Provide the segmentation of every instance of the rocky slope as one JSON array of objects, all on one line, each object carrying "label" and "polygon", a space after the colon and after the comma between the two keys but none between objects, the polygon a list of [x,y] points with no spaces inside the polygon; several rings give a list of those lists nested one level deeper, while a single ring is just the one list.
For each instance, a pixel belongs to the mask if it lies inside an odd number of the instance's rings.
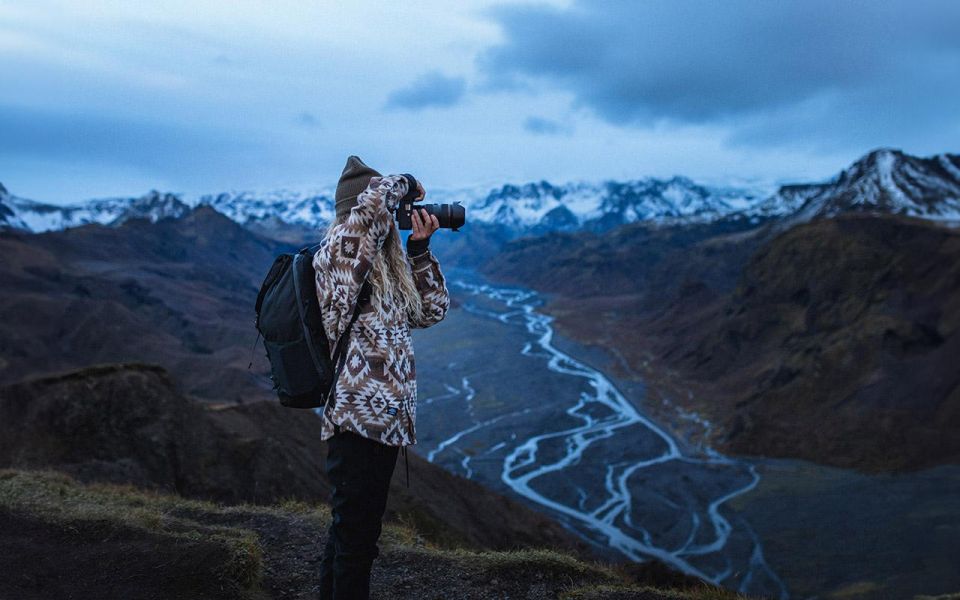
[{"label": "rocky slope", "polygon": [[604,233],[583,232],[520,238],[506,243],[501,252],[482,263],[482,271],[496,279],[518,283],[574,301],[588,301],[592,298],[605,298],[638,310],[658,310],[687,285],[703,286],[716,294],[732,289],[746,259],[764,242],[765,236],[757,234],[755,225],[743,219],[729,219],[701,225],[653,226],[647,223],[635,223]]}]

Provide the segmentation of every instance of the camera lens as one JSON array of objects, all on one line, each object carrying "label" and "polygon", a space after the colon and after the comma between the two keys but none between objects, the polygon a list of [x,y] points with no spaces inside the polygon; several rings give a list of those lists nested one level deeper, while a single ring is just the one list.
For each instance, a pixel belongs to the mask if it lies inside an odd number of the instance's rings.
[{"label": "camera lens", "polygon": [[465,209],[459,202],[452,204],[429,204],[420,206],[427,210],[429,214],[437,216],[439,224],[441,228],[457,229],[465,224]]}]

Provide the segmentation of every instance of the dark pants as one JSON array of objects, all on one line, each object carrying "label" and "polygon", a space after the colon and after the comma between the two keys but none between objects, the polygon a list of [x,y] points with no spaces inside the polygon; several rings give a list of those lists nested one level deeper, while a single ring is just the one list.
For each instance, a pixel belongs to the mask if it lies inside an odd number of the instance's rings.
[{"label": "dark pants", "polygon": [[361,599],[366,600],[369,596],[369,581],[373,561],[379,554],[378,539],[380,535],[389,486],[400,447],[386,445],[344,429],[328,439],[327,473],[332,487],[332,519],[321,567],[320,591],[322,599],[346,600]]}]

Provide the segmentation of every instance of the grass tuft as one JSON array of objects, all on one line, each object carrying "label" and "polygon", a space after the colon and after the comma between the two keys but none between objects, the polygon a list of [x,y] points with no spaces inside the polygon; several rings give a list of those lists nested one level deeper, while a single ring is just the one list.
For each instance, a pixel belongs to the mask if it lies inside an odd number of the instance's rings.
[{"label": "grass tuft", "polygon": [[110,532],[125,527],[174,538],[181,541],[215,543],[225,548],[228,553],[224,576],[248,589],[258,586],[262,578],[263,558],[257,534],[245,529],[201,524],[183,516],[191,511],[214,512],[228,510],[211,503],[185,499],[174,496],[139,490],[131,486],[100,484],[82,485],[65,474],[51,471],[34,471],[0,470],[0,509],[30,515],[69,529],[79,522],[91,524]]}]

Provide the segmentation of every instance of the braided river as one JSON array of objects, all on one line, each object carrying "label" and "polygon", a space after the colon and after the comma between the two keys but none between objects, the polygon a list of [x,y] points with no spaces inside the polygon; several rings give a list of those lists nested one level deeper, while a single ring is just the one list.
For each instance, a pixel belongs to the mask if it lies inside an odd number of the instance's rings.
[{"label": "braided river", "polygon": [[[788,517],[776,509],[795,492],[784,488],[780,493],[756,494],[766,470],[776,478],[805,490],[824,479],[848,486],[858,476],[824,470],[804,464],[728,457],[694,441],[675,436],[644,413],[645,394],[642,382],[617,380],[603,372],[611,357],[554,334],[550,316],[538,311],[544,299],[532,290],[488,282],[471,270],[445,269],[448,288],[458,305],[439,326],[414,332],[418,383],[417,445],[412,448],[431,462],[511,496],[557,519],[606,558],[639,561],[656,559],[680,571],[746,594],[783,599],[796,595],[776,564],[769,560],[764,541],[776,530],[775,522]],[[697,427],[710,428],[707,421],[676,408],[677,418]],[[797,585],[806,595],[819,584],[800,579]],[[960,473],[948,472],[945,479],[960,491]],[[798,554],[798,560],[817,562],[814,548]],[[873,479],[860,481],[862,493],[871,493]],[[766,500],[748,502],[754,495]]]}]

